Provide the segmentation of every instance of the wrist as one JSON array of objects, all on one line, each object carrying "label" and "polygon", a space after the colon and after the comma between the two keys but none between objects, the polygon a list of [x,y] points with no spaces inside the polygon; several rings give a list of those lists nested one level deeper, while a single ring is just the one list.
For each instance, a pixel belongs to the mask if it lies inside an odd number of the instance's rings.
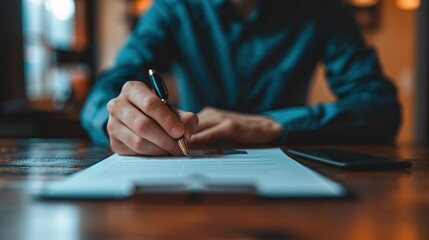
[{"label": "wrist", "polygon": [[265,129],[264,133],[265,132],[271,136],[271,141],[270,139],[269,143],[277,143],[283,134],[284,130],[282,125],[276,120],[267,116],[262,116],[263,120],[263,128]]}]

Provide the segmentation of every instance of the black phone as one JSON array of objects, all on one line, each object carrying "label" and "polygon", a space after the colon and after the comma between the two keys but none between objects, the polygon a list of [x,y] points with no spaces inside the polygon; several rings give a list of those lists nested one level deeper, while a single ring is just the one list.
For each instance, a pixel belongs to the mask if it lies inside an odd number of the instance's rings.
[{"label": "black phone", "polygon": [[412,163],[408,161],[400,161],[372,155],[349,151],[336,149],[290,149],[286,152],[293,156],[298,156],[303,158],[312,160],[329,165],[335,167],[343,169],[356,170],[373,170],[396,169],[403,169],[411,167]]}]

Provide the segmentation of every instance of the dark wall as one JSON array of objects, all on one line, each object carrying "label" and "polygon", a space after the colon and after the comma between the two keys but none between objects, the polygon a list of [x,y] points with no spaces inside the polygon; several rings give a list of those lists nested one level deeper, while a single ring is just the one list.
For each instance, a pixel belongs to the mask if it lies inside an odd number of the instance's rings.
[{"label": "dark wall", "polygon": [[425,55],[423,58],[422,65],[421,67],[424,72],[423,77],[426,84],[426,90],[425,94],[426,100],[426,142],[427,145],[429,142],[429,95],[428,97],[429,91],[429,37],[428,39],[429,31],[429,4],[427,0],[423,0],[422,2],[424,10],[424,17],[423,21],[425,31],[423,40],[425,44]]},{"label": "dark wall", "polygon": [[428,37],[429,27],[428,20],[429,22],[428,14],[429,16],[429,6],[428,1],[421,1],[421,5],[418,12],[418,27],[417,25],[418,32],[416,48],[417,62],[417,94],[416,98],[417,102],[416,134],[418,141],[427,144],[429,144],[429,73],[429,41]]},{"label": "dark wall", "polygon": [[0,101],[12,99],[23,99],[25,96],[24,75],[23,66],[23,48],[22,27],[21,0],[13,0],[11,1],[2,1],[0,9],[0,86]]}]

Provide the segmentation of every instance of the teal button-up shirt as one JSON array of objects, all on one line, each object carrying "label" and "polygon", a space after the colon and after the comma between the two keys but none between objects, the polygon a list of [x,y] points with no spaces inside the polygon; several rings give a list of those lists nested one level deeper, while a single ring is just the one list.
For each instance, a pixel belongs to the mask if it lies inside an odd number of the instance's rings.
[{"label": "teal button-up shirt", "polygon": [[[81,114],[83,125],[95,142],[107,144],[108,140],[105,130],[108,117],[106,103],[119,94],[122,86],[127,80],[138,80],[148,83],[147,72],[149,68],[171,71],[175,76],[179,99],[178,107],[185,110],[196,112],[207,106],[240,112],[266,115],[278,121],[283,127],[283,133],[278,143],[329,143],[384,142],[393,140],[400,123],[400,107],[397,101],[395,89],[382,73],[375,51],[365,44],[350,11],[340,0],[292,0],[282,1],[266,0],[260,1],[259,7],[246,19],[237,18],[226,0],[157,0],[142,17],[120,53],[114,66],[100,76],[89,96]],[[336,102],[308,106],[306,102],[309,84],[318,62],[323,62],[330,88],[336,97]]]}]

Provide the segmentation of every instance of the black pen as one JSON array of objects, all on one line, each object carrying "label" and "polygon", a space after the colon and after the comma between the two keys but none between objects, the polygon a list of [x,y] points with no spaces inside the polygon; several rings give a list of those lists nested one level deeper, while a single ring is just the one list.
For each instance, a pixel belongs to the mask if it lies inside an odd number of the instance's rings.
[{"label": "black pen", "polygon": [[[161,100],[161,101],[165,103],[170,110],[173,111],[179,118],[179,115],[176,109],[169,103],[168,98],[168,91],[164,81],[160,74],[155,70],[153,69],[149,69],[149,78],[152,85],[152,88],[156,94]],[[178,144],[184,155],[189,156],[189,152],[187,143],[183,135],[180,138],[176,139]]]}]

